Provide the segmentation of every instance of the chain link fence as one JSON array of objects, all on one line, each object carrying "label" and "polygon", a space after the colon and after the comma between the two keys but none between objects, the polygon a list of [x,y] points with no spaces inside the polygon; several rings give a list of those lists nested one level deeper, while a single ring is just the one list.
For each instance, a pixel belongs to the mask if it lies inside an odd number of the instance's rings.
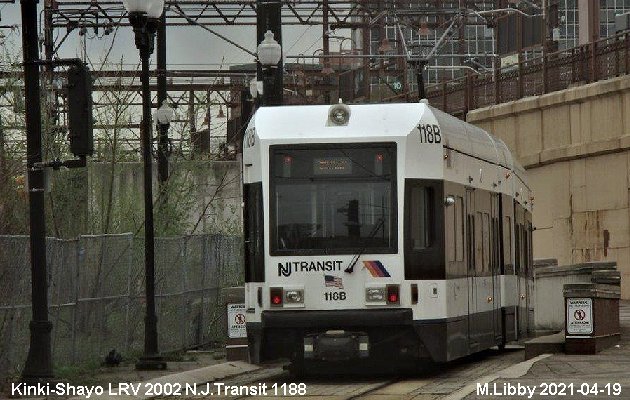
[{"label": "chain link fence", "polygon": [[[144,318],[144,252],[143,239],[129,234],[82,236],[73,240],[48,239],[46,248],[49,278],[49,318],[53,324],[52,341],[55,366],[72,365],[103,360],[104,356],[113,348],[128,358],[140,354],[143,348]],[[224,341],[226,337],[226,318],[221,289],[242,284],[242,238],[234,236],[210,235],[195,235],[182,237],[157,238],[155,244],[157,309],[160,351],[167,352],[191,348]],[[20,373],[28,351],[31,286],[29,236],[0,236],[0,379]]]}]

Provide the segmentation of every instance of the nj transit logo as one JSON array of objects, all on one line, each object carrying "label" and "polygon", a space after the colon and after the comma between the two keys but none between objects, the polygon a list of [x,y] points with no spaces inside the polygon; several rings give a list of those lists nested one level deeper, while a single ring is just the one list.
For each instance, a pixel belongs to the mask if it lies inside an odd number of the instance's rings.
[{"label": "nj transit logo", "polygon": [[278,263],[278,276],[288,277],[294,272],[324,272],[341,271],[341,267],[344,261],[338,260],[329,260],[325,261],[290,261],[282,263]]}]

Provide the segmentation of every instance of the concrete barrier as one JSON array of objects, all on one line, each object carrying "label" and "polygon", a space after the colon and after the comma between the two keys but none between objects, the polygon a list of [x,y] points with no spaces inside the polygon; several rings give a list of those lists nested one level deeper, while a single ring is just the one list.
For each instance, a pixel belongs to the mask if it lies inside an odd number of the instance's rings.
[{"label": "concrete barrier", "polygon": [[565,285],[563,289],[566,305],[565,353],[570,354],[594,354],[617,343],[620,338],[619,310],[620,286],[616,285],[590,283]]},{"label": "concrete barrier", "polygon": [[565,300],[563,294],[563,285],[568,284],[593,283],[593,276],[610,279],[614,279],[610,273],[616,272],[616,262],[591,262],[578,264],[559,266],[541,266],[534,269],[535,290],[535,328],[538,335],[560,332],[565,326]]},{"label": "concrete barrier", "polygon": [[226,344],[226,357],[227,361],[248,361],[248,350],[247,339],[245,329],[245,291],[244,287],[232,287],[223,289],[225,297],[225,302],[227,319],[228,337]]}]

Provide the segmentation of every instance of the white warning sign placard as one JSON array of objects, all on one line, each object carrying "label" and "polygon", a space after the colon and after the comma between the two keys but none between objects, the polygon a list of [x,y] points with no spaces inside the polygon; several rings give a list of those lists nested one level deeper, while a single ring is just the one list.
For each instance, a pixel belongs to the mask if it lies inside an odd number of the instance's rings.
[{"label": "white warning sign placard", "polygon": [[593,334],[592,298],[567,298],[567,304],[566,308],[567,312],[567,334],[571,335],[580,334],[582,335],[587,334]]},{"label": "white warning sign placard", "polygon": [[228,304],[227,308],[228,326],[228,337],[232,339],[237,338],[246,338],[247,336],[246,332],[245,309],[245,304],[241,303],[237,304]]}]

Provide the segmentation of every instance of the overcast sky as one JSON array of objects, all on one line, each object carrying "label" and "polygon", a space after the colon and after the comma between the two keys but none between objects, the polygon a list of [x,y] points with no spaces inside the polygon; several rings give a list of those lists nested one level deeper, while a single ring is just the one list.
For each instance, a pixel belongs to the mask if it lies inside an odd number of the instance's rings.
[{"label": "overcast sky", "polygon": [[[174,68],[187,68],[183,64],[235,64],[253,62],[252,56],[199,27],[169,27],[167,35],[167,62]],[[87,39],[88,54],[94,63],[102,58],[110,47],[113,39],[115,42],[108,60],[119,63],[122,56],[127,64],[138,64],[138,53],[134,45],[131,27],[119,27],[114,40],[112,35],[95,39],[92,31],[88,32]],[[283,31],[283,49],[285,55],[311,54],[321,48],[321,26],[284,26]],[[255,27],[251,26],[212,27],[226,37],[253,52],[256,46]],[[19,0],[14,4],[2,4],[2,25],[21,25],[21,20]],[[81,55],[82,44],[76,29],[61,48],[60,57],[73,57]],[[20,32],[16,31],[11,35],[15,42],[20,43]],[[66,32],[62,28],[55,31],[57,41]],[[332,39],[330,51],[334,51],[339,47]],[[345,46],[349,46],[349,41],[345,41]]]}]

